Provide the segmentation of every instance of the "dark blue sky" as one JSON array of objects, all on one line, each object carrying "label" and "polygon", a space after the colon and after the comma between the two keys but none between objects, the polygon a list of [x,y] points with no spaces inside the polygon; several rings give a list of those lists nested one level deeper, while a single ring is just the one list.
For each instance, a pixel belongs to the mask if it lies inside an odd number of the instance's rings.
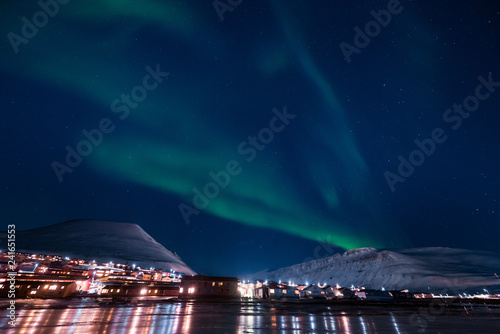
[{"label": "dark blue sky", "polygon": [[[1,107],[5,119],[1,122],[2,220],[6,224],[15,223],[18,229],[29,229],[73,219],[86,218],[137,223],[166,247],[177,252],[194,270],[205,274],[232,275],[292,264],[328,253],[318,250],[319,241],[332,243],[341,249],[369,246],[378,248],[440,246],[496,250],[500,212],[499,138],[500,74],[500,5],[488,0],[457,4],[453,1],[357,1],[233,1],[237,6],[225,11],[218,1],[222,21],[211,1],[101,1],[91,4],[74,0],[66,4],[48,0],[45,12],[38,3],[0,3]],[[383,28],[373,17],[379,14]]]}]

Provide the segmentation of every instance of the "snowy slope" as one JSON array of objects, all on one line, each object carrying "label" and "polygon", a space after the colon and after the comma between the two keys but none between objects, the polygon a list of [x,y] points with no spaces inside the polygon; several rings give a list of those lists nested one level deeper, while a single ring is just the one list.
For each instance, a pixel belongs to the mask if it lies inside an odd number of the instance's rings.
[{"label": "snowy slope", "polygon": [[16,247],[18,251],[27,251],[37,253],[53,254],[103,262],[127,263],[146,268],[154,267],[166,270],[172,269],[185,274],[194,275],[194,271],[190,268],[176,255],[157,242],[139,226],[135,224],[92,220],[73,220],[67,222],[24,231],[16,231]]},{"label": "snowy slope", "polygon": [[446,288],[449,292],[454,290],[480,292],[483,288],[498,289],[500,282],[493,274],[500,271],[500,255],[496,253],[436,247],[431,248],[400,249],[392,250],[379,250],[372,248],[363,248],[351,250],[325,258],[311,261],[280,269],[270,272],[266,270],[254,274],[240,277],[244,279],[255,279],[291,281],[299,283],[327,283],[332,285],[336,284],[349,287],[353,285],[376,289],[409,289],[413,291],[426,291]]}]

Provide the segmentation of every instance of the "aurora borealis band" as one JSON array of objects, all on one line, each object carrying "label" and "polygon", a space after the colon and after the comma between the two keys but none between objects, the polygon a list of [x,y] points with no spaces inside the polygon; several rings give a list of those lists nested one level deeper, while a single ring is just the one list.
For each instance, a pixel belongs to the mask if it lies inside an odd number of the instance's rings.
[{"label": "aurora borealis band", "polygon": [[[292,264],[311,257],[318,241],[330,243],[339,248],[441,246],[494,250],[500,210],[499,139],[499,88],[465,119],[459,130],[447,132],[448,139],[391,192],[383,172],[398,172],[399,156],[406,158],[416,147],[414,141],[428,138],[435,127],[444,127],[443,112],[475,91],[478,76],[499,81],[499,4],[401,1],[402,9],[360,48],[354,27],[364,28],[374,17],[371,11],[389,10],[391,1],[356,3],[332,1],[305,2],[277,0],[242,1],[224,12],[222,22],[211,0],[197,3],[169,0],[122,1],[104,0],[94,2],[48,0],[43,2],[0,3],[2,72],[2,184],[3,221],[27,229],[79,218],[136,223],[200,273],[229,275]],[[194,207],[193,198],[234,160],[240,168],[203,208]],[[359,47],[348,64],[340,47],[342,41]],[[179,206],[184,204],[196,210],[187,225]],[[283,123],[276,114],[285,110],[294,117]]]}]

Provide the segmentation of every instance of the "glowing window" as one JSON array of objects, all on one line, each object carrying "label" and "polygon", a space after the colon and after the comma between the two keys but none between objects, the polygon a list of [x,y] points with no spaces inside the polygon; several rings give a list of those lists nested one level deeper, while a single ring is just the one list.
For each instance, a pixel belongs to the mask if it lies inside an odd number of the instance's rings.
[{"label": "glowing window", "polygon": [[30,294],[36,294],[37,291],[31,291]]},{"label": "glowing window", "polygon": [[188,289],[188,293],[190,294],[194,293],[195,289],[192,287]]},{"label": "glowing window", "polygon": [[146,288],[145,290],[144,288],[142,291],[141,289],[141,294],[146,294],[147,292]]},{"label": "glowing window", "polygon": [[270,293],[274,294],[275,292],[275,290],[274,289],[270,289]]},{"label": "glowing window", "polygon": [[109,290],[107,289],[102,289],[102,293],[108,293]]},{"label": "glowing window", "polygon": [[287,294],[287,290],[285,289],[283,289],[283,294]]},{"label": "glowing window", "polygon": [[183,288],[180,288],[179,293],[183,293]]},{"label": "glowing window", "polygon": [[49,287],[49,290],[56,290],[57,286],[58,285],[53,285]]}]

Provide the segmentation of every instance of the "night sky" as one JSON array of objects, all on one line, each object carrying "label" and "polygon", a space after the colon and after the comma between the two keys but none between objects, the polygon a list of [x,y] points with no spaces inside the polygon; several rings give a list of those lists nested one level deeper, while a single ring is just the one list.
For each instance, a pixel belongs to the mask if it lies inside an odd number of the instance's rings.
[{"label": "night sky", "polygon": [[[384,248],[438,246],[498,251],[500,204],[500,5],[494,1],[363,1],[227,0],[217,1],[79,1],[47,0],[47,16],[37,2],[0,2],[1,136],[1,221],[22,230],[77,219],[94,219],[137,223],[168,249],[176,251],[196,272],[215,275],[234,275],[294,264],[345,249],[364,247]],[[336,245],[332,249],[318,248],[318,241]]]}]

